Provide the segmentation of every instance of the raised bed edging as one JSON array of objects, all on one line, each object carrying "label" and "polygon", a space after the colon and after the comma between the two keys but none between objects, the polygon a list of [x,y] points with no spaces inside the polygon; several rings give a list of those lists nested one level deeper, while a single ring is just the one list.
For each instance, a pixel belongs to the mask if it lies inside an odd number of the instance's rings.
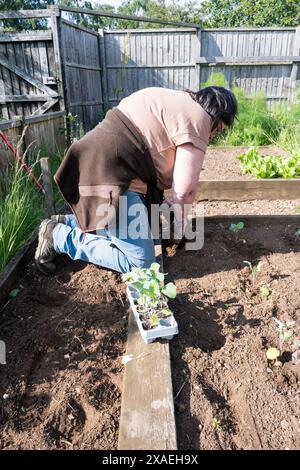
[{"label": "raised bed edging", "polygon": [[211,200],[224,200],[235,201],[258,200],[292,200],[300,198],[300,178],[296,179],[271,179],[249,180],[200,180],[198,183],[197,196],[197,200],[202,200],[206,199]]},{"label": "raised bed edging", "polygon": [[4,269],[0,274],[0,305],[11,290],[11,288],[24,267],[29,261],[33,254],[37,241],[38,228],[34,233],[29,240],[14,256],[9,262]]},{"label": "raised bed edging", "polygon": [[[119,435],[118,450],[177,450],[177,441],[172,381],[169,345],[168,340],[161,340],[148,344],[144,343],[131,309],[130,310],[126,354],[131,360],[124,365],[124,373],[121,411]],[[156,245],[156,259],[160,264],[163,272],[161,243]]]},{"label": "raised bed edging", "polygon": [[206,216],[204,219],[204,223],[216,223],[214,224],[223,223],[227,223],[229,224],[233,222],[244,221],[248,225],[264,224],[281,223],[286,224],[300,222],[300,215],[223,215],[225,216],[219,215],[215,215],[211,216]]}]

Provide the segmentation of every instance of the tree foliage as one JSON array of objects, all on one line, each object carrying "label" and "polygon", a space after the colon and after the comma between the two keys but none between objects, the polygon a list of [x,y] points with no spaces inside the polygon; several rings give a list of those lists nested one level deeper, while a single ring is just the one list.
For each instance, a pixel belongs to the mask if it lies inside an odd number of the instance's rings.
[{"label": "tree foliage", "polygon": [[[14,0],[0,0],[0,10],[11,10],[45,8],[50,5],[59,4],[64,6],[104,11],[108,13],[118,13],[131,16],[145,16],[163,20],[198,24],[203,27],[228,27],[255,26],[259,27],[270,26],[296,26],[300,24],[300,14],[299,1],[295,0],[205,0],[201,2],[194,0],[173,0],[171,4],[166,4],[165,0],[124,0],[117,10],[107,0],[106,4],[92,2],[88,0]],[[62,13],[66,17],[70,18],[76,23],[93,29],[104,28],[132,29],[137,28],[159,28],[165,26],[162,24],[141,22],[133,20],[127,20],[73,13]],[[6,20],[1,22],[2,30],[17,29],[34,29],[47,27],[47,20],[39,19],[35,20]]]},{"label": "tree foliage", "polygon": [[[13,2],[10,0],[0,0],[0,11],[5,11],[27,9],[41,9],[54,4],[56,0],[14,0]],[[45,29],[47,26],[47,19],[29,19],[27,20],[6,20],[0,21],[0,30],[5,31],[29,29]]]},{"label": "tree foliage", "polygon": [[258,27],[269,26],[296,26],[300,24],[300,12],[299,1],[295,0],[206,0],[202,4],[202,10],[205,27],[247,27],[254,26]]}]

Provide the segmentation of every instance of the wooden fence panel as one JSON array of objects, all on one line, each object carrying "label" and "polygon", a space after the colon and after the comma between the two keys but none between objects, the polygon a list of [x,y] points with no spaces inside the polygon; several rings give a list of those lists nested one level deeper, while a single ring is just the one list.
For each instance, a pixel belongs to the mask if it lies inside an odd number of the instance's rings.
[{"label": "wooden fence panel", "polygon": [[99,45],[99,37],[97,32],[91,31],[86,28],[73,24],[66,20],[62,19],[60,31],[62,65],[64,73],[65,101],[65,105],[69,113],[76,114],[85,131],[87,131],[94,127],[102,119],[104,109],[103,104],[101,74],[100,52]]}]

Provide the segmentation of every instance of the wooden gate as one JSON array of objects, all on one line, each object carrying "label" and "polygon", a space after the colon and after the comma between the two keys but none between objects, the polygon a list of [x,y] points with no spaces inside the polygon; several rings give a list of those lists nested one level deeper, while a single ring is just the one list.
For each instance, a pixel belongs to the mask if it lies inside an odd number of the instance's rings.
[{"label": "wooden gate", "polygon": [[54,53],[53,38],[53,32],[48,31],[33,31],[28,33],[0,34],[0,75],[1,81],[0,98],[2,119],[11,119],[15,116],[38,116],[43,114],[50,110],[55,111],[60,110],[58,88],[57,84],[58,80],[58,71]]},{"label": "wooden gate", "polygon": [[90,130],[102,120],[105,112],[103,102],[100,49],[100,37],[98,33],[81,26],[77,25],[60,17],[59,38],[60,36],[60,47],[64,84],[64,96],[66,109],[73,115],[78,116],[78,121],[82,126],[84,131]]}]

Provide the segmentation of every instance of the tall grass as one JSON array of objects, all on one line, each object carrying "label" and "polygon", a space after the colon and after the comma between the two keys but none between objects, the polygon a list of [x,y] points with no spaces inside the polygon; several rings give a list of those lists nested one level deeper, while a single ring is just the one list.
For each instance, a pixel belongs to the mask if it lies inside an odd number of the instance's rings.
[{"label": "tall grass", "polygon": [[17,162],[8,167],[1,175],[0,186],[0,272],[16,252],[24,243],[33,231],[35,227],[45,214],[44,197],[42,193],[36,188],[31,180]]},{"label": "tall grass", "polygon": [[[7,263],[29,238],[39,223],[46,215],[45,201],[43,193],[36,187],[32,180],[24,170],[17,162],[13,162],[12,164],[8,165],[4,171],[0,173],[0,271],[4,268]],[[52,170],[54,172],[58,166],[62,156],[58,155],[50,159]],[[38,160],[31,167],[37,177],[39,177],[40,167]],[[59,201],[59,196],[56,190],[55,195],[56,202]],[[60,207],[58,202],[57,207]]]},{"label": "tall grass", "polygon": [[[256,146],[263,145],[276,144],[291,152],[300,150],[300,89],[295,91],[295,98],[291,101],[278,104],[271,109],[268,107],[266,98],[263,92],[259,92],[250,97],[246,96],[244,91],[237,87],[233,87],[232,90],[237,98],[239,111],[238,118],[231,129],[226,131],[223,135],[214,139],[212,145],[234,145],[232,146],[247,145]],[[222,73],[212,73],[207,82],[201,84],[202,87],[211,85],[228,87],[228,83]]]}]

